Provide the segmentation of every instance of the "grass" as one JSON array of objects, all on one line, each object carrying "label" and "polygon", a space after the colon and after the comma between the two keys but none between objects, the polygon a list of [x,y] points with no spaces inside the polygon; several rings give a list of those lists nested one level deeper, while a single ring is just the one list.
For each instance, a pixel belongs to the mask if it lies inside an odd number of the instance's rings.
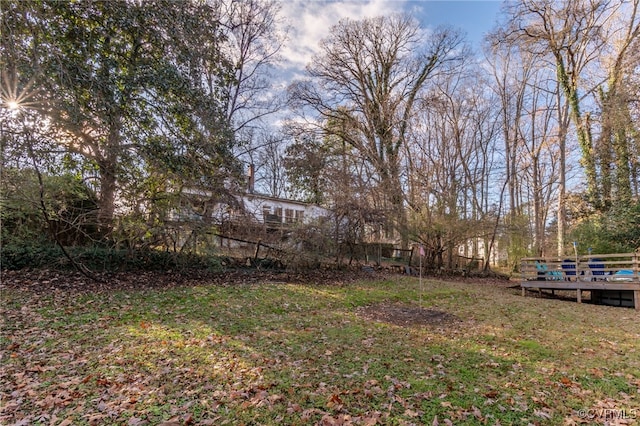
[{"label": "grass", "polygon": [[[170,420],[180,424],[535,424],[546,425],[588,423],[624,420],[633,425],[640,413],[640,311],[524,297],[514,291],[481,284],[426,281],[421,295],[417,279],[399,279],[334,286],[290,283],[257,285],[201,286],[77,295],[54,292],[44,296],[13,290],[3,291],[2,376],[0,383],[2,401],[1,424],[156,424]],[[461,321],[439,325],[402,326],[359,316],[360,308],[380,303],[417,305],[421,298],[422,307],[455,315]]]}]

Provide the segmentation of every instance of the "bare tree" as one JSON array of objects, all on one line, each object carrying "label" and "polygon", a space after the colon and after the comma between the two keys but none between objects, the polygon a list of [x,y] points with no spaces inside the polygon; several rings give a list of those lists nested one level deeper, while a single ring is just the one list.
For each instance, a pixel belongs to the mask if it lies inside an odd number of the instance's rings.
[{"label": "bare tree", "polygon": [[598,207],[601,203],[601,194],[598,182],[597,163],[595,158],[592,131],[591,114],[584,113],[581,102],[582,94],[589,91],[583,83],[584,73],[588,66],[596,60],[607,41],[602,32],[603,25],[610,17],[615,3],[605,0],[588,0],[566,1],[542,0],[522,0],[513,4],[510,10],[511,25],[504,34],[505,38],[518,40],[522,46],[542,55],[549,55],[553,58],[557,80],[569,103],[572,120],[575,126],[582,156],[581,160],[584,170],[587,183],[587,194],[590,201]]},{"label": "bare tree", "polygon": [[256,127],[262,127],[259,123],[261,119],[278,111],[282,104],[273,90],[273,80],[270,70],[279,60],[279,53],[286,38],[286,30],[279,17],[281,3],[275,0],[248,0],[244,1],[226,0],[219,0],[223,9],[221,20],[227,29],[229,41],[229,54],[233,65],[234,75],[225,88],[227,101],[226,114],[240,140],[249,139]]},{"label": "bare tree", "polygon": [[[438,79],[436,84],[420,101],[420,113],[413,122],[406,156],[411,165],[408,179],[410,184],[409,201],[412,223],[416,233],[415,237],[426,245],[433,261],[440,266],[453,267],[453,255],[458,246],[462,245],[466,254],[481,255],[488,260],[488,251],[495,229],[491,220],[496,211],[490,203],[492,189],[488,187],[494,171],[495,139],[498,121],[493,111],[493,102],[487,84],[478,75],[478,68],[470,63],[464,72]],[[447,259],[439,259],[443,253],[448,253]]]},{"label": "bare tree", "polygon": [[527,83],[527,101],[525,105],[526,120],[522,120],[520,132],[523,138],[522,143],[525,155],[523,157],[524,162],[522,170],[523,182],[527,189],[527,197],[534,239],[533,244],[533,250],[536,255],[541,256],[545,254],[547,223],[552,204],[551,202],[558,186],[559,177],[564,173],[560,171],[562,159],[558,152],[563,149],[563,143],[558,143],[558,128],[556,118],[556,112],[561,108],[557,105],[556,88],[554,81],[542,70],[538,70]]},{"label": "bare tree", "polygon": [[461,54],[461,37],[448,29],[432,33],[425,37],[416,21],[404,14],[355,21],[345,20],[332,28],[331,35],[320,43],[321,53],[313,58],[307,69],[309,80],[292,85],[290,92],[295,105],[313,111],[316,124],[327,134],[336,136],[355,148],[374,170],[385,196],[385,200],[404,247],[408,244],[407,218],[405,209],[400,153],[405,141],[416,98],[432,76],[450,62],[457,61]]},{"label": "bare tree", "polygon": [[287,177],[285,167],[285,150],[288,142],[285,136],[280,134],[264,135],[264,141],[261,145],[261,149],[256,151],[257,163],[251,163],[255,165],[254,178],[256,183],[267,189],[267,194],[276,197],[284,197],[287,193]]},{"label": "bare tree", "polygon": [[545,252],[547,222],[551,212],[552,201],[556,199],[558,204],[557,215],[558,223],[557,242],[559,255],[564,251],[566,187],[567,162],[566,157],[567,136],[570,124],[568,113],[569,105],[545,55],[522,47],[519,39],[512,40],[500,38],[503,32],[499,30],[488,37],[489,45],[486,53],[492,68],[492,72],[495,82],[493,86],[500,99],[505,158],[506,162],[505,175],[510,201],[508,219],[510,252],[513,256],[513,265],[532,248],[538,256]]},{"label": "bare tree", "polygon": [[500,103],[499,114],[501,118],[502,139],[504,144],[505,176],[509,198],[509,216],[512,223],[516,222],[516,217],[522,214],[521,200],[518,196],[520,183],[519,164],[520,143],[522,139],[519,134],[520,122],[523,118],[527,83],[533,71],[533,65],[538,58],[534,55],[528,55],[510,44],[502,43],[502,38],[496,34],[490,34],[488,38],[488,43],[485,55],[491,67],[491,74],[494,81],[491,86],[498,97]]}]

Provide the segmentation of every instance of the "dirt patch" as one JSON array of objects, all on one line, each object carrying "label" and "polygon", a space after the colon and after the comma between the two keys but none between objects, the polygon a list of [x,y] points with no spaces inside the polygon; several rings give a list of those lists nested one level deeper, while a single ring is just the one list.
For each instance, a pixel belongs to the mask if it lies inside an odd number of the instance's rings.
[{"label": "dirt patch", "polygon": [[403,304],[381,303],[379,304],[371,305],[364,307],[358,308],[357,313],[360,316],[367,319],[384,322],[400,326],[414,326],[418,325],[435,326],[443,326],[455,324],[461,321],[459,318],[452,314],[438,310],[426,309],[411,305]]}]

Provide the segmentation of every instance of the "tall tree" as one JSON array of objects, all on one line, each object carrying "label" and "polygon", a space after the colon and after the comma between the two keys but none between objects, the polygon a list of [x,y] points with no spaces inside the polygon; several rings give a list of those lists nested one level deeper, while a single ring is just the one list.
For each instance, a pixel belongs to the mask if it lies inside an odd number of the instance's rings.
[{"label": "tall tree", "polygon": [[217,0],[223,10],[221,21],[228,37],[227,45],[233,68],[233,76],[223,88],[226,94],[225,106],[227,118],[232,125],[235,132],[249,136],[262,118],[278,111],[281,105],[281,100],[274,96],[270,90],[273,85],[273,77],[269,72],[279,59],[279,53],[286,38],[286,32],[279,17],[281,3],[275,0]]},{"label": "tall tree", "polygon": [[640,1],[616,3],[603,31],[607,43],[600,56],[600,64],[606,75],[606,82],[599,87],[598,95],[601,111],[601,134],[595,148],[601,163],[602,185],[604,198],[603,203],[605,208],[609,208],[614,203],[620,202],[628,204],[632,198],[632,145],[634,126],[630,111],[630,105],[634,95],[631,89],[630,78],[640,63],[638,58],[633,56],[633,47],[638,45],[640,40]]},{"label": "tall tree", "polygon": [[[56,139],[63,151],[80,159],[87,169],[94,170],[98,181],[99,205],[98,219],[104,235],[108,235],[112,229],[118,190],[123,194],[126,186],[137,184],[126,178],[149,176],[147,169],[165,176],[154,180],[161,183],[168,177],[178,180],[206,178],[212,185],[222,185],[222,171],[230,169],[233,162],[230,155],[232,137],[229,133],[217,87],[230,77],[228,64],[219,46],[223,39],[216,10],[203,2],[181,3],[159,0],[150,2],[57,2],[51,1],[3,2],[0,54],[3,72],[3,98],[29,101],[22,105],[36,111],[58,135]],[[207,68],[212,79],[207,86],[202,74]]]},{"label": "tall tree", "polygon": [[540,57],[527,54],[511,43],[505,43],[502,36],[499,32],[487,35],[487,43],[485,47],[485,55],[491,68],[491,73],[493,81],[490,86],[496,94],[500,105],[499,112],[504,148],[502,152],[504,156],[504,172],[505,184],[508,190],[508,213],[505,218],[508,231],[507,235],[510,254],[516,254],[516,259],[511,259],[515,262],[519,261],[519,256],[525,254],[528,240],[529,229],[522,226],[524,215],[521,193],[522,146],[523,138],[520,132],[520,124],[524,117],[527,84],[533,73],[534,65]]},{"label": "tall tree", "polygon": [[292,85],[290,92],[296,106],[313,111],[316,124],[327,134],[338,137],[357,150],[374,170],[390,214],[404,246],[408,244],[408,234],[402,175],[401,149],[406,139],[409,123],[417,96],[434,74],[448,63],[460,58],[461,37],[448,29],[430,33],[426,40],[417,22],[405,15],[393,15],[356,21],[344,20],[332,28],[330,36],[321,41],[319,54],[314,57],[307,68],[309,80]]},{"label": "tall tree", "polygon": [[255,167],[255,177],[256,183],[262,179],[264,188],[268,188],[268,194],[274,197],[284,197],[287,192],[287,176],[285,168],[286,162],[284,153],[287,140],[283,134],[273,134],[272,135],[264,136],[265,140],[261,145],[261,149],[256,152],[257,163],[252,163]]},{"label": "tall tree", "polygon": [[522,0],[511,5],[511,25],[507,30],[506,37],[519,39],[526,46],[534,52],[553,58],[557,80],[569,103],[572,120],[575,126],[582,156],[581,160],[584,170],[587,186],[587,195],[591,203],[601,207],[602,199],[601,188],[598,181],[598,173],[592,131],[591,115],[585,112],[581,101],[585,92],[589,91],[584,84],[584,73],[587,67],[597,59],[606,41],[602,34],[603,25],[610,16],[613,2],[605,0],[554,1],[550,0]]},{"label": "tall tree", "polygon": [[307,134],[298,137],[294,137],[294,141],[286,149],[286,156],[284,161],[289,183],[289,192],[297,198],[301,198],[305,201],[317,204],[327,204],[326,196],[330,185],[327,174],[327,166],[330,160],[329,155],[328,148],[319,137],[313,138]]},{"label": "tall tree", "polygon": [[[495,102],[486,82],[479,74],[477,64],[468,63],[462,72],[438,78],[432,88],[421,97],[419,113],[412,122],[411,138],[407,147],[406,161],[411,165],[409,176],[410,190],[408,198],[415,237],[428,247],[431,258],[440,266],[453,267],[458,246],[462,247],[465,255],[482,256],[486,258],[495,228],[495,208],[492,204],[489,183],[495,176],[495,148],[497,125],[497,117],[493,109]],[[446,260],[438,257],[447,252]]]}]

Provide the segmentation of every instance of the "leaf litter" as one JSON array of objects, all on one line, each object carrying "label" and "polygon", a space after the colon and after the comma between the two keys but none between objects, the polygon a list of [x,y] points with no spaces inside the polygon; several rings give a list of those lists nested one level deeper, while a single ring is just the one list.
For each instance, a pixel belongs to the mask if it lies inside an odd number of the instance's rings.
[{"label": "leaf litter", "polygon": [[[358,274],[332,281],[327,273],[313,285],[335,287],[316,292],[332,295],[316,306],[319,297],[285,297],[286,290],[300,296],[310,288],[279,283],[315,281],[310,277],[276,274],[247,277],[245,272],[231,274],[228,281],[166,274],[114,275],[113,288],[96,287],[72,275],[66,284],[64,273],[54,279],[38,270],[3,281],[2,346],[0,424],[119,424],[136,425],[159,424],[274,424],[285,423],[339,425],[364,424],[588,424],[593,423],[634,424],[640,384],[636,368],[638,327],[624,321],[622,334],[593,330],[593,335],[577,336],[602,347],[597,352],[573,347],[571,352],[588,355],[580,359],[587,368],[577,369],[564,352],[557,352],[556,359],[542,359],[550,350],[529,343],[518,346],[515,336],[527,334],[527,341],[543,340],[528,312],[530,301],[504,296],[523,310],[504,311],[492,305],[497,321],[489,321],[476,305],[468,308],[449,297],[426,308],[417,305],[411,296],[401,302],[392,292],[385,301],[373,296],[364,306],[353,308],[339,299],[360,286],[370,291],[376,284],[357,284]],[[496,296],[496,287],[477,294],[481,304]],[[216,288],[240,285],[240,291],[219,292]],[[620,311],[628,320],[637,320],[636,312]],[[269,281],[268,287],[241,287]],[[521,319],[502,328],[496,324]],[[590,410],[586,418],[579,409],[584,406]],[[534,315],[550,315],[540,308]],[[614,387],[600,392],[600,384]]]}]

